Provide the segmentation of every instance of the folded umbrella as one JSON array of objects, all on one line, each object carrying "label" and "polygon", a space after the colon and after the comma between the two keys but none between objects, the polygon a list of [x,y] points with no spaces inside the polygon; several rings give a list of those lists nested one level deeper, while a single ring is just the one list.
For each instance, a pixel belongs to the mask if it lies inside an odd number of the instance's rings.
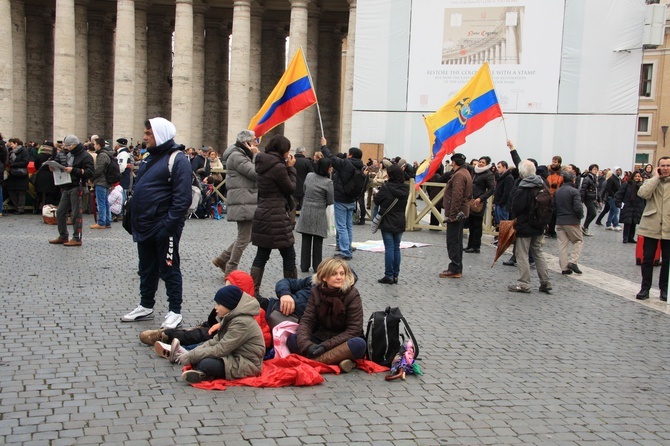
[{"label": "folded umbrella", "polygon": [[495,263],[506,251],[514,242],[516,238],[516,228],[515,230],[516,219],[512,220],[507,220],[501,221],[499,225],[498,244],[496,252],[495,257],[491,266],[492,268]]}]

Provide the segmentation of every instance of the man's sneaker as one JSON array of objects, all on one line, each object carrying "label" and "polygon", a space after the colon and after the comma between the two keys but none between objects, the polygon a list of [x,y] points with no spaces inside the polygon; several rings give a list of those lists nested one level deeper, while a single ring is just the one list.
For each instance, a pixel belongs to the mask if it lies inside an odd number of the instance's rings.
[{"label": "man's sneaker", "polygon": [[532,291],[528,288],[524,288],[517,284],[513,284],[515,285],[509,285],[508,287],[508,291],[513,292],[525,293],[529,293]]},{"label": "man's sneaker", "polygon": [[182,379],[186,382],[191,384],[195,383],[199,383],[206,380],[206,373],[193,369],[185,371],[182,375]]},{"label": "man's sneaker", "polygon": [[613,230],[619,232],[623,231],[622,230],[622,227],[620,226],[617,226],[613,227]]},{"label": "man's sneaker", "polygon": [[573,263],[569,263],[568,266],[569,269],[576,274],[581,275],[582,273],[582,272],[577,265]]},{"label": "man's sneaker", "polygon": [[145,344],[150,346],[155,344],[156,341],[167,342],[169,337],[161,330],[147,330],[140,333],[139,336],[140,341]]},{"label": "man's sneaker", "polygon": [[606,228],[604,229],[609,230],[613,230],[614,228],[610,226],[606,226]]},{"label": "man's sneaker", "polygon": [[163,329],[168,329],[168,328],[172,329],[176,328],[181,325],[182,321],[182,315],[171,311],[169,311],[165,317],[165,319],[160,328]]},{"label": "man's sneaker", "polygon": [[125,315],[121,317],[121,321],[126,322],[132,322],[137,321],[150,320],[154,319],[154,309],[146,308],[138,304],[138,307],[132,311]]},{"label": "man's sneaker", "polygon": [[581,227],[581,230],[584,236],[591,236],[593,235],[587,228],[583,227]]}]

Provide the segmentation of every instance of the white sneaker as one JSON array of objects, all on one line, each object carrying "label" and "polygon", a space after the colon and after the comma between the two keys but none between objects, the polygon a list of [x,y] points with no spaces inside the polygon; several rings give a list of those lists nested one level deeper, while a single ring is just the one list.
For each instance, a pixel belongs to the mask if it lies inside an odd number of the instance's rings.
[{"label": "white sneaker", "polygon": [[604,229],[609,230],[614,230],[614,228],[610,226],[608,226]]},{"label": "white sneaker", "polygon": [[160,328],[163,329],[172,329],[176,328],[181,325],[182,321],[182,315],[169,311],[165,317],[165,319]]},{"label": "white sneaker", "polygon": [[622,231],[622,227],[620,226],[616,226],[612,229],[615,231],[620,232]]},{"label": "white sneaker", "polygon": [[132,311],[125,315],[121,317],[121,321],[126,322],[132,322],[137,321],[150,320],[154,319],[154,309],[146,308],[138,304],[138,307]]}]

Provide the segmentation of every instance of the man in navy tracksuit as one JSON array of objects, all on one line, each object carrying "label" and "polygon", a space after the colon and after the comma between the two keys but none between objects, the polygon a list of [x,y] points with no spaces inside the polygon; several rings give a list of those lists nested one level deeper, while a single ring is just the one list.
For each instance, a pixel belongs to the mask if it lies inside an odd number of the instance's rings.
[{"label": "man in navy tracksuit", "polygon": [[181,324],[182,282],[179,253],[179,241],[183,229],[187,211],[191,203],[191,191],[192,173],[190,163],[184,153],[178,152],[170,171],[169,162],[172,153],[180,149],[173,139],[176,133],[175,125],[163,118],[153,118],[146,122],[143,140],[146,144],[149,156],[142,161],[139,168],[130,205],[133,239],[138,246],[141,302],[138,307],[120,319],[125,322],[153,319],[154,315],[155,294],[158,287],[159,278],[164,280],[169,304],[169,310],[160,328],[175,328]]}]

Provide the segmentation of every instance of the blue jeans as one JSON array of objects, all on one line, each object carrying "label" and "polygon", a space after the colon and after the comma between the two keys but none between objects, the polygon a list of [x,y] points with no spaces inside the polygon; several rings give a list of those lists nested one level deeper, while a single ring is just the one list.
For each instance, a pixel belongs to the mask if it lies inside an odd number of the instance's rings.
[{"label": "blue jeans", "polygon": [[353,227],[353,216],[356,206],[355,202],[350,203],[334,202],[334,210],[337,233],[338,233],[338,241],[342,257],[352,257]]},{"label": "blue jeans", "polygon": [[613,226],[614,227],[619,227],[619,220],[620,208],[616,208],[614,201],[614,197],[609,197],[608,199],[610,207],[610,211],[606,223],[607,227]]},{"label": "blue jeans", "polygon": [[498,222],[509,220],[509,211],[504,207],[499,206],[495,206],[494,211],[496,218]]},{"label": "blue jeans", "polygon": [[104,186],[96,185],[95,188],[96,204],[97,202],[98,219],[97,223],[101,226],[111,226],[111,209],[108,200],[109,192],[109,188]]},{"label": "blue jeans", "polygon": [[400,243],[402,238],[403,233],[394,233],[385,231],[381,231],[383,241],[385,248],[385,276],[390,278],[399,276],[399,271],[401,259]]}]

